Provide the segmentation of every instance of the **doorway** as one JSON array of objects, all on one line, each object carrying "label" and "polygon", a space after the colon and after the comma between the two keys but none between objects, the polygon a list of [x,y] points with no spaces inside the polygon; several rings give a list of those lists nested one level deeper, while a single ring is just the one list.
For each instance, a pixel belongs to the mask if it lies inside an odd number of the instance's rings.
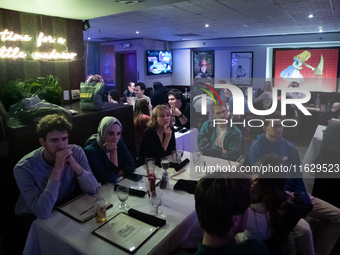
[{"label": "doorway", "polygon": [[123,92],[127,89],[127,84],[130,82],[137,82],[137,66],[136,55],[136,51],[131,51],[127,52],[119,52],[115,53],[116,65],[116,71],[115,75],[116,79],[115,84],[116,88],[119,92],[121,97],[123,96]]}]

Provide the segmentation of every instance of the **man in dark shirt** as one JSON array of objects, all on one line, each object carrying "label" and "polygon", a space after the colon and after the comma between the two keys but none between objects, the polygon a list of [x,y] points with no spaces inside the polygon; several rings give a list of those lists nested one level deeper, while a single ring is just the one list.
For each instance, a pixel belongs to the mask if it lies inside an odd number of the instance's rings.
[{"label": "man in dark shirt", "polygon": [[251,184],[250,179],[239,173],[215,174],[207,178],[203,178],[199,181],[195,191],[195,206],[198,220],[201,227],[204,231],[203,241],[198,250],[194,255],[211,255],[215,254],[236,255],[267,255],[269,253],[266,247],[261,241],[255,240],[248,240],[239,244],[236,243],[235,238],[236,234],[244,231],[248,220],[248,212],[251,198],[250,191]]},{"label": "man in dark shirt", "polygon": [[123,93],[124,99],[124,103],[128,102],[127,101],[127,97],[135,97],[134,91],[135,83],[131,82],[129,82],[128,85],[127,91],[126,89]]},{"label": "man in dark shirt", "polygon": [[173,89],[168,92],[168,101],[171,107],[171,112],[172,116],[174,116],[176,120],[175,122],[175,126],[181,126],[183,127],[190,128],[190,105],[186,102],[184,97],[181,91],[177,89]]}]

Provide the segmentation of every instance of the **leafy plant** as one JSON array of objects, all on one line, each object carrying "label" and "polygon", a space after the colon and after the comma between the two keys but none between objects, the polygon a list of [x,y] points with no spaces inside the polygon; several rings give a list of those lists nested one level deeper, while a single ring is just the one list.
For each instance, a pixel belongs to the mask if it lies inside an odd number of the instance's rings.
[{"label": "leafy plant", "polygon": [[10,106],[21,101],[23,98],[27,98],[33,95],[38,95],[41,100],[45,100],[50,103],[61,105],[62,101],[62,89],[59,83],[59,78],[55,77],[52,75],[48,75],[45,77],[39,77],[36,79],[27,79],[23,81],[19,79],[14,81],[10,81],[1,89],[0,94],[0,100],[3,104],[6,110],[8,111]]}]

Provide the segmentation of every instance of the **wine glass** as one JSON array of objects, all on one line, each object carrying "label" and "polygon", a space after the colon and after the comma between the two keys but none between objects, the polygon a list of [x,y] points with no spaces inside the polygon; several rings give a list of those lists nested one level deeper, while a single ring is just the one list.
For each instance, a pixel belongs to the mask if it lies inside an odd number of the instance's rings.
[{"label": "wine glass", "polygon": [[158,208],[162,205],[162,197],[163,193],[159,190],[156,190],[151,193],[151,203],[154,208],[156,208],[151,212],[156,216],[160,216],[164,213]]},{"label": "wine glass", "polygon": [[129,194],[129,188],[122,186],[118,186],[117,191],[117,195],[119,200],[122,202],[120,206],[119,204],[119,209],[124,210],[128,209],[129,207],[130,206],[125,203],[125,202],[128,198]]},{"label": "wine glass", "polygon": [[175,116],[171,116],[172,126],[175,126],[176,120]]}]

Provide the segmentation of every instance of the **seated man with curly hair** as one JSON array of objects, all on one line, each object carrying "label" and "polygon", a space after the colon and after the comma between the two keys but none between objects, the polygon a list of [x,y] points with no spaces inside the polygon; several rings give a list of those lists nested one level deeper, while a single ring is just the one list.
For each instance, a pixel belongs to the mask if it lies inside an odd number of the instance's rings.
[{"label": "seated man with curly hair", "polygon": [[37,131],[41,147],[26,155],[18,162],[14,168],[14,176],[20,191],[20,195],[15,208],[16,215],[23,218],[24,227],[27,231],[35,218],[45,219],[50,217],[52,212],[53,208],[69,200],[76,195],[78,184],[82,191],[92,195],[96,193],[97,182],[90,168],[85,154],[81,147],[68,144],[69,131],[72,129],[72,125],[62,116],[56,114],[52,115],[48,115],[41,119],[37,126]]}]

